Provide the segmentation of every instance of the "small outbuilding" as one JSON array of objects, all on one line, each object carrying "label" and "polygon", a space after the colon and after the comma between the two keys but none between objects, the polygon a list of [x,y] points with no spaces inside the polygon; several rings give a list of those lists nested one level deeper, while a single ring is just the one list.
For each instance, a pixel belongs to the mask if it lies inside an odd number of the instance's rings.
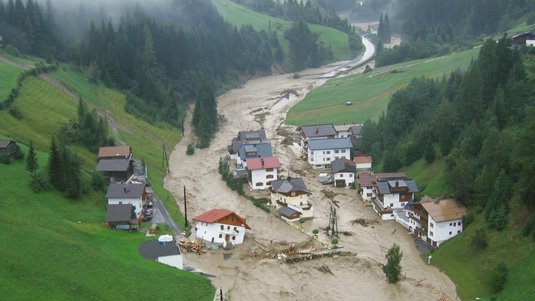
[{"label": "small outbuilding", "polygon": [[17,150],[17,146],[15,141],[11,140],[0,140],[0,161],[2,160],[6,160],[7,162],[11,162],[15,160],[16,158]]},{"label": "small outbuilding", "polygon": [[113,229],[128,230],[134,230],[138,228],[138,223],[134,212],[135,208],[130,204],[111,204],[107,206],[106,221],[108,227]]},{"label": "small outbuilding", "polygon": [[159,262],[179,269],[183,269],[183,260],[181,252],[174,239],[170,241],[152,241],[144,242],[140,247],[139,251],[142,257],[146,259],[150,259],[155,260]]}]

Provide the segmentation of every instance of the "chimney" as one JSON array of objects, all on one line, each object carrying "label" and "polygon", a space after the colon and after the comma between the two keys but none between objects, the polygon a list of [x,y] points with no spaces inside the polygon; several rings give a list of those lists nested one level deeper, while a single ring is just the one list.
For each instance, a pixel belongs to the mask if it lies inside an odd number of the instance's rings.
[{"label": "chimney", "polygon": [[396,187],[399,187],[399,181],[396,181],[395,184]]},{"label": "chimney", "polygon": [[123,187],[124,193],[127,193],[128,191],[127,187],[125,184]]},{"label": "chimney", "polygon": [[319,126],[316,126],[315,133],[318,134],[319,132]]},{"label": "chimney", "polygon": [[261,166],[264,166],[264,160],[265,159],[261,158]]}]

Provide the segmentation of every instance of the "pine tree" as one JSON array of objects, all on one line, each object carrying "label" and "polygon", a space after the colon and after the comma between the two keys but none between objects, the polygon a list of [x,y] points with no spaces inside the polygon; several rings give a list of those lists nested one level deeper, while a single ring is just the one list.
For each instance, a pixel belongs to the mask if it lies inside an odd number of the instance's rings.
[{"label": "pine tree", "polygon": [[203,148],[209,146],[210,141],[217,129],[218,114],[217,111],[217,105],[215,97],[213,93],[211,84],[204,80],[199,90],[192,119],[192,124],[195,128],[196,133],[199,139],[198,147]]},{"label": "pine tree", "polygon": [[487,203],[486,214],[487,221],[490,227],[498,230],[502,230],[506,227],[507,219],[508,208],[507,204],[510,197],[511,182],[508,176],[502,168],[499,174],[494,183],[491,195]]},{"label": "pine tree", "polygon": [[26,159],[26,169],[32,173],[33,174],[36,172],[39,166],[37,160],[35,152],[33,145],[33,142],[30,142],[30,146],[27,158]]},{"label": "pine tree", "polygon": [[401,274],[401,264],[400,264],[403,254],[400,250],[399,245],[395,244],[389,250],[385,257],[387,258],[387,264],[383,267],[383,271],[387,278],[389,283],[395,283],[399,281]]},{"label": "pine tree", "polygon": [[385,14],[384,20],[383,23],[383,38],[385,43],[390,43],[391,41],[391,31],[388,14]]},{"label": "pine tree", "polygon": [[63,164],[60,151],[59,150],[55,138],[52,138],[49,155],[48,166],[48,173],[50,182],[54,188],[60,191],[63,191],[65,187],[64,182]]}]

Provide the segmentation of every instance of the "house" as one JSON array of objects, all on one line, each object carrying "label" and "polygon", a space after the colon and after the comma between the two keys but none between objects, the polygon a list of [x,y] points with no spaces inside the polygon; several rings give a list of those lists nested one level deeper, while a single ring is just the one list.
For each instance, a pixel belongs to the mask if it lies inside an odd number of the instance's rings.
[{"label": "house", "polygon": [[521,46],[522,45],[531,46],[535,45],[535,34],[534,34],[530,32],[525,32],[512,36],[512,38],[513,44]]},{"label": "house", "polygon": [[131,204],[108,204],[107,208],[106,217],[106,222],[109,228],[116,229],[126,230],[130,230],[137,229],[138,223],[134,213],[135,209]]},{"label": "house", "polygon": [[346,138],[350,136],[350,129],[351,125],[335,125],[334,127],[336,131],[336,138]]},{"label": "house", "polygon": [[[276,208],[284,219],[294,221],[297,217],[297,220],[302,219],[313,218],[314,214],[314,209],[309,200],[311,193],[306,186],[303,179],[299,178],[288,178],[286,179],[272,181],[270,205]],[[284,207],[290,207],[291,210],[279,210]],[[294,213],[287,215],[290,211]]]},{"label": "house", "polygon": [[235,213],[231,211],[223,209],[213,209],[194,218],[195,224],[195,232],[196,238],[201,239],[205,242],[220,245],[226,248],[243,243],[246,228],[247,229],[252,229],[246,224],[246,219],[239,216]]},{"label": "house", "polygon": [[271,143],[267,142],[269,143],[247,144],[241,145],[239,149],[239,154],[236,160],[236,169],[242,169],[247,168],[246,159],[251,158],[264,158],[273,156]]},{"label": "house", "polygon": [[362,124],[350,124],[348,125],[335,125],[334,127],[336,131],[336,138],[360,138],[360,131],[362,127]]},{"label": "house", "polygon": [[1,162],[4,157],[6,161],[10,162],[15,160],[17,155],[17,146],[15,141],[11,140],[0,140],[0,160]]},{"label": "house", "polygon": [[351,154],[352,144],[349,138],[333,138],[331,139],[313,139],[308,142],[308,146],[307,157],[308,163],[314,168],[331,168],[331,162],[337,159],[342,158],[350,160],[351,158]]},{"label": "house", "polygon": [[134,208],[135,216],[137,217],[141,215],[143,207],[143,202],[145,198],[145,184],[139,183],[121,184],[123,183],[113,183],[109,185],[109,187],[106,196],[108,200],[108,205],[117,204],[129,204],[135,207]]},{"label": "house", "polygon": [[162,241],[158,240],[148,241],[141,244],[139,251],[141,256],[146,259],[150,259],[155,260],[159,262],[179,269],[183,269],[183,260],[180,249],[177,245],[175,240],[171,236],[171,240]]},{"label": "house", "polygon": [[424,196],[420,202],[414,205],[410,214],[411,232],[421,239],[435,247],[439,247],[443,242],[463,232],[463,217],[467,211],[466,207],[454,199],[447,199],[439,200]]},{"label": "house", "polygon": [[351,125],[349,131],[349,136],[354,139],[359,139],[361,136],[361,131],[363,124],[354,124],[356,125]]},{"label": "house", "polygon": [[320,124],[316,125],[311,125],[303,126],[299,129],[300,135],[300,143],[303,150],[306,154],[308,147],[308,142],[313,139],[320,139],[335,138],[337,134],[336,130],[332,124]]},{"label": "house", "polygon": [[358,191],[361,195],[363,200],[366,201],[370,201],[375,197],[375,188],[377,179],[375,175],[376,174],[365,173],[361,173],[356,176],[356,180],[358,185]]},{"label": "house", "polygon": [[102,173],[109,178],[110,182],[117,182],[126,181],[132,176],[133,172],[133,165],[131,159],[102,159],[97,163],[96,171]]},{"label": "house", "polygon": [[376,186],[374,190],[375,196],[372,200],[373,209],[380,215],[383,220],[391,220],[395,218],[394,213],[394,209],[400,209],[406,206],[410,201],[414,199],[414,193],[419,191],[414,180],[406,177],[404,173],[393,173],[389,174],[377,174]]},{"label": "house", "polygon": [[131,148],[128,146],[111,146],[109,147],[101,147],[99,148],[98,157],[100,159],[132,159],[132,155]]},{"label": "house", "polygon": [[281,207],[278,209],[279,215],[282,219],[288,222],[296,222],[300,220],[301,220],[301,213],[298,211],[289,206],[284,206],[286,207]]},{"label": "house", "polygon": [[333,184],[337,187],[347,187],[352,185],[355,181],[356,170],[356,166],[355,162],[347,159],[343,159],[339,158],[332,161],[331,166],[331,172],[334,183]]},{"label": "house", "polygon": [[359,155],[354,158],[354,162],[356,163],[356,169],[359,170],[371,170],[372,166],[373,160],[371,156]]},{"label": "house", "polygon": [[271,187],[272,181],[278,179],[278,170],[280,167],[280,163],[277,157],[267,157],[265,158],[250,158],[246,159],[247,171],[248,178],[249,184],[252,189],[267,189]]},{"label": "house", "polygon": [[255,131],[240,131],[237,136],[233,138],[231,143],[228,147],[228,151],[231,159],[236,161],[239,154],[239,150],[242,145],[249,144],[269,143],[264,130],[257,130]]}]

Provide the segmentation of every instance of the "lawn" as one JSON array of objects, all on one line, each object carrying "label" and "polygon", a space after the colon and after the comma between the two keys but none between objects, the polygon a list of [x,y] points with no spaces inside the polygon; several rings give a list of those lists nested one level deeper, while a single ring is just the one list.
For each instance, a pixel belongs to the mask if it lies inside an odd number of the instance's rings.
[{"label": "lawn", "polygon": [[[288,41],[283,36],[284,31],[291,27],[292,22],[284,19],[269,16],[251,10],[230,0],[211,0],[219,12],[227,21],[237,26],[249,24],[258,31],[263,30],[267,31],[270,23],[272,30],[279,32],[279,40],[283,49],[286,54],[288,53]],[[318,33],[320,38],[326,45],[330,45],[333,51],[335,61],[352,59],[352,55],[349,47],[347,34],[333,28],[315,24],[309,24],[311,31]]]},{"label": "lawn", "polygon": [[450,191],[446,185],[445,164],[444,160],[437,159],[431,164],[426,163],[424,159],[420,159],[409,166],[401,169],[409,176],[414,179],[420,191],[419,196],[427,195],[433,197],[441,197],[446,195]]},{"label": "lawn", "polygon": [[[477,48],[436,58],[417,60],[379,68],[367,74],[358,74],[330,80],[322,86],[309,92],[303,100],[289,110],[286,123],[294,125],[303,125],[315,123],[331,123],[338,124],[362,122],[368,119],[377,119],[386,109],[391,95],[408,84],[413,78],[422,76],[430,78],[439,78],[456,69],[465,69],[478,52]],[[347,101],[352,101],[352,105],[346,105]]]},{"label": "lawn", "polygon": [[[2,222],[0,257],[0,294],[2,300],[183,300],[212,300],[214,289],[207,278],[166,266],[153,261],[143,259],[138,252],[139,244],[147,239],[143,234],[109,230],[102,224],[105,214],[105,200],[101,193],[93,193],[77,201],[68,200],[55,191],[35,194],[28,189],[30,174],[24,169],[25,161],[18,161],[9,165],[0,165],[2,170],[0,176],[2,201],[0,203],[0,218]],[[41,170],[45,169],[47,154],[39,152],[38,156]]]},{"label": "lawn", "polygon": [[16,86],[17,79],[20,73],[24,71],[24,70],[15,66],[10,65],[0,61],[0,102],[3,102],[10,93],[12,89]]}]

